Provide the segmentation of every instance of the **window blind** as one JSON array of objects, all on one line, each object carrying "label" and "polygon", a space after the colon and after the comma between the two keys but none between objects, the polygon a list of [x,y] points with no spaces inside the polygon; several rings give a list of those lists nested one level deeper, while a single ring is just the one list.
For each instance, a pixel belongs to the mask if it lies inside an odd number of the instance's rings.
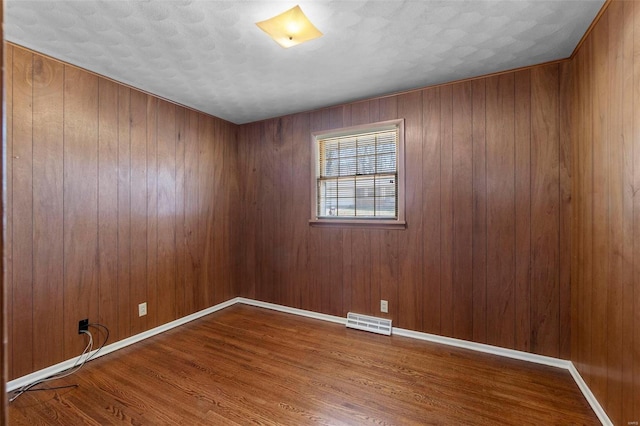
[{"label": "window blind", "polygon": [[317,215],[322,218],[341,217],[374,218],[397,218],[398,210],[398,171],[397,166],[398,132],[397,128],[322,139],[318,140],[319,158],[319,175],[317,179]]}]

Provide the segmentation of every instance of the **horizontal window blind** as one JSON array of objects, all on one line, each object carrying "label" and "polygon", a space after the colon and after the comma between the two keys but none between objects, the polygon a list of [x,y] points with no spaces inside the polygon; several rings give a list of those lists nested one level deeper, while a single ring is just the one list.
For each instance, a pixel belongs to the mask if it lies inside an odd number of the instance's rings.
[{"label": "horizontal window blind", "polygon": [[318,140],[319,160],[319,175],[317,179],[317,216],[323,218],[341,217],[374,218],[398,218],[398,171],[397,166],[398,128],[384,130],[322,139]]}]

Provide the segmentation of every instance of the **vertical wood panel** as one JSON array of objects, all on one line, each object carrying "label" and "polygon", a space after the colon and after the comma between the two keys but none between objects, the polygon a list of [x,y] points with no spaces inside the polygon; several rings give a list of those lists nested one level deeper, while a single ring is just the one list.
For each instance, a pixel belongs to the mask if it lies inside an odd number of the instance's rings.
[{"label": "vertical wood panel", "polygon": [[13,54],[13,46],[5,44],[3,39],[4,57],[4,79],[1,83],[5,97],[3,110],[5,123],[5,135],[6,141],[4,145],[6,159],[4,172],[6,177],[5,204],[2,208],[5,220],[3,231],[3,244],[4,252],[3,256],[4,272],[2,280],[4,293],[3,298],[4,309],[3,316],[3,335],[7,343],[3,343],[4,348],[2,352],[3,366],[7,379],[14,377],[12,362],[13,356],[12,352],[13,338],[13,288],[14,284],[13,279],[13,159]]},{"label": "vertical wood panel", "polygon": [[199,147],[198,142],[198,114],[187,109],[185,121],[184,147],[185,151],[185,189],[184,200],[185,213],[184,222],[185,244],[185,265],[184,288],[185,312],[191,313],[197,311],[197,290],[199,286],[199,279],[201,264],[200,255],[198,251],[197,237],[199,233],[198,208],[198,187],[199,183],[198,154]]},{"label": "vertical wood panel", "polygon": [[608,258],[608,301],[606,309],[607,325],[606,333],[607,337],[606,357],[607,377],[607,401],[605,402],[611,413],[610,417],[614,424],[624,424],[622,420],[622,329],[623,325],[622,308],[624,265],[624,227],[625,223],[624,210],[624,177],[625,167],[623,155],[624,145],[622,123],[623,118],[622,97],[624,78],[622,74],[624,38],[623,15],[623,2],[613,2],[607,10],[610,32],[607,51],[608,57],[608,136],[610,145],[608,162],[609,170],[607,194],[608,194],[609,237]]},{"label": "vertical wood panel", "polygon": [[[331,283],[335,291],[325,294],[322,290],[322,280],[335,279],[331,272],[338,265],[330,265],[323,269],[322,259],[329,254],[322,250],[323,235],[327,235],[326,230],[318,227],[312,227],[309,229],[308,252],[308,261],[310,266],[307,291],[302,294],[302,306],[312,310],[340,315],[342,311],[342,295],[343,289],[341,268],[339,277]],[[309,130],[312,132],[323,130],[323,115],[327,115],[327,123],[328,121],[328,110],[311,112],[310,117]],[[326,247],[332,247],[331,251],[341,249],[341,242],[338,244],[333,244]],[[337,306],[331,303],[331,295],[334,295],[338,301]],[[333,230],[331,234],[341,236],[340,230]],[[310,138],[306,140],[309,147],[311,146]]]},{"label": "vertical wood panel", "polygon": [[[10,60],[4,59],[8,49],[4,42],[4,33],[1,38],[0,51],[0,57],[2,57],[3,70],[2,80],[0,80],[0,98],[3,100],[0,106],[0,116],[2,117],[3,137],[2,153],[4,160],[0,169],[0,176],[3,176],[2,181],[2,197],[3,201],[0,210],[0,215],[3,221],[2,229],[0,232],[0,269],[2,273],[0,277],[0,337],[2,342],[0,352],[0,383],[5,383],[8,381],[7,342],[7,304],[6,291],[8,284],[7,266],[10,262],[6,242],[9,239],[6,232],[7,204],[6,204],[8,188],[7,181],[6,167],[11,161],[7,156],[7,147],[9,143],[7,137],[9,133],[7,129],[7,97],[7,82],[6,77],[8,67],[13,65]],[[7,406],[6,387],[0,391],[0,424],[7,424]],[[4,1],[0,0],[0,22],[4,27]]]},{"label": "vertical wood panel", "polygon": [[214,170],[213,155],[213,147],[214,139],[207,136],[212,135],[214,128],[212,118],[202,116],[199,123],[199,195],[199,251],[201,258],[201,267],[199,281],[199,293],[196,306],[198,311],[213,304],[215,296],[215,290],[213,286],[213,280],[211,262],[213,255],[213,220],[214,210],[212,193],[213,189],[213,174]]},{"label": "vertical wood panel", "polygon": [[63,183],[63,128],[62,124],[63,102],[63,65],[52,60],[34,56],[33,87],[33,223],[34,230],[33,257],[34,261],[33,306],[38,315],[34,315],[34,355],[34,369],[40,369],[56,363],[63,355],[62,346],[58,344],[62,339],[63,313],[62,309],[64,276],[62,260],[63,252],[63,207],[62,203]]},{"label": "vertical wood panel", "polygon": [[638,121],[640,82],[640,9],[637,3],[614,0],[608,4],[608,8],[581,47],[571,65],[571,90],[569,108],[574,129],[574,150],[572,198],[573,252],[576,259],[572,266],[572,296],[577,302],[572,311],[572,359],[614,424],[632,424],[640,420],[640,383],[637,360],[640,356],[638,293],[635,289],[640,281],[638,249],[639,229],[637,194],[640,180],[638,172],[640,161]]},{"label": "vertical wood panel", "polygon": [[131,277],[130,298],[131,306],[126,308],[132,311],[130,333],[133,335],[145,331],[147,324],[147,316],[139,317],[137,313],[137,305],[147,301],[147,243],[148,239],[147,230],[147,127],[146,96],[140,92],[132,90],[130,103],[131,115],[131,244]]},{"label": "vertical wood panel", "polygon": [[308,227],[310,198],[309,183],[311,179],[311,161],[309,137],[309,114],[296,114],[293,118],[292,128],[293,136],[293,150],[292,154],[293,160],[292,176],[293,186],[292,198],[293,202],[292,220],[293,226],[292,236],[293,240],[292,254],[294,258],[294,276],[293,283],[295,291],[292,296],[293,307],[303,308],[302,300],[304,294],[308,293],[309,281],[308,273],[310,264],[308,257],[309,225]]},{"label": "vertical wood panel", "polygon": [[[221,302],[222,290],[224,277],[223,234],[222,228],[225,226],[222,219],[223,209],[223,204],[214,202],[210,213],[211,227],[211,233],[208,241],[211,247],[211,256],[207,261],[205,265],[208,270],[212,291],[212,298],[211,303],[215,304]],[[213,137],[210,152],[211,156],[209,161],[212,165],[210,179],[210,196],[212,200],[217,200],[223,197],[223,186],[222,172],[224,168],[224,162],[222,142],[222,129],[217,118],[212,121],[213,131]]]},{"label": "vertical wood panel", "polygon": [[243,278],[240,283],[241,287],[240,295],[246,297],[255,297],[255,283],[258,269],[256,248],[257,240],[257,215],[258,203],[257,198],[259,191],[258,179],[259,173],[259,146],[257,139],[259,131],[256,123],[241,127],[239,135],[240,160],[244,171],[241,176],[242,181],[242,203],[243,207],[242,234],[244,242],[242,256],[244,260],[242,270]]},{"label": "vertical wood panel", "polygon": [[[633,385],[632,398],[633,404],[628,407],[635,416],[640,412],[640,292],[640,256],[640,197],[634,196],[633,203],[633,225],[634,229],[633,262],[633,324],[630,336],[625,334],[625,337],[629,337],[633,355],[632,381]],[[632,113],[633,117],[633,151],[634,195],[640,186],[640,56],[640,4],[632,2],[634,8],[631,12],[633,16],[633,85],[632,89],[633,103]],[[626,417],[627,421],[632,421],[635,417]]]},{"label": "vertical wood panel", "polygon": [[293,155],[294,149],[293,145],[294,141],[293,136],[293,116],[283,117],[278,137],[280,141],[279,154],[283,167],[279,167],[278,180],[278,186],[284,191],[280,201],[281,209],[279,217],[279,227],[282,231],[279,243],[280,248],[279,277],[283,290],[280,296],[281,303],[288,306],[292,306],[295,304],[297,283],[294,280],[295,274],[291,274],[295,269],[294,258],[294,245],[295,243],[293,231],[293,215],[294,201],[293,194],[295,184],[293,178]]},{"label": "vertical wood panel", "polygon": [[531,296],[531,320],[534,325],[534,330],[531,339],[531,347],[537,352],[556,357],[559,355],[559,253],[559,165],[558,154],[559,150],[558,115],[558,69],[557,64],[545,67],[539,67],[531,71],[532,111],[531,160],[531,206],[532,222],[531,271],[532,277]]},{"label": "vertical wood panel", "polygon": [[472,84],[473,96],[472,126],[473,136],[473,276],[473,340],[478,342],[485,343],[487,334],[486,326],[487,304],[487,220],[487,190],[486,167],[486,95],[485,80],[474,80]]},{"label": "vertical wood panel", "polygon": [[98,78],[83,71],[67,66],[65,70],[64,93],[64,262],[65,273],[64,294],[64,352],[66,359],[81,354],[85,341],[78,334],[78,320],[85,318],[98,318],[97,262],[98,250],[98,125]]},{"label": "vertical wood panel", "polygon": [[[379,298],[390,300],[390,317],[401,327],[457,336],[513,348],[530,348],[530,340],[545,323],[531,323],[530,275],[531,171],[530,149],[532,110],[529,71],[482,79],[462,84],[426,89],[420,92],[337,106],[309,113],[309,131],[333,129],[350,125],[397,117],[407,120],[407,231],[388,231],[309,227],[306,239],[308,268],[304,271],[300,302],[301,308],[339,315],[355,309],[379,315]],[[541,165],[541,177],[555,176],[555,188],[549,188],[548,200],[555,198],[556,233],[560,231],[558,213],[560,200],[558,131],[557,125],[559,86],[556,66],[553,84],[539,84],[541,104],[552,109],[542,118],[555,114],[554,131],[541,127],[539,139],[552,134],[555,154],[551,164]],[[273,270],[280,267],[280,258],[266,252],[256,263],[258,270],[256,298],[277,302],[291,289],[286,279],[271,288]],[[259,212],[261,234],[245,233],[245,239],[261,247],[276,247],[280,238],[289,236],[278,220]],[[556,304],[570,302],[558,296],[559,244],[557,239],[543,239],[536,243],[542,255],[548,248],[554,261],[549,272],[555,274],[554,288]],[[285,201],[289,195],[286,184],[274,189],[269,173],[253,173],[247,170],[250,175],[244,185],[257,185],[257,191],[280,191],[279,198]],[[250,128],[254,128],[255,140],[267,138],[280,118],[240,127],[239,145],[243,147]],[[243,154],[274,162],[270,167],[290,167],[287,155],[277,158],[263,152],[265,143],[257,143],[255,149],[243,148]],[[534,351],[557,351],[564,335],[556,318],[557,331]],[[288,126],[282,126],[280,139],[287,140]],[[304,224],[309,214],[293,213]],[[307,198],[310,191],[300,187]],[[273,233],[266,228],[280,229]]]},{"label": "vertical wood panel", "polygon": [[423,297],[421,261],[423,257],[422,230],[422,169],[423,165],[422,146],[422,97],[421,92],[413,92],[399,96],[398,101],[398,116],[405,118],[405,202],[407,229],[401,232],[398,237],[399,249],[399,297],[398,326],[411,329],[417,329],[421,326],[423,313],[422,305]]},{"label": "vertical wood panel", "polygon": [[[634,2],[625,2],[622,6],[622,21],[620,25],[622,32],[622,64],[619,75],[621,79],[620,94],[620,112],[622,119],[622,147],[623,177],[622,188],[623,194],[622,254],[623,258],[622,265],[621,306],[620,312],[622,324],[621,330],[620,367],[619,375],[621,390],[620,402],[621,406],[621,424],[630,422],[639,411],[634,411],[634,400],[640,399],[640,393],[636,392],[634,397],[634,346],[633,342],[634,316],[633,306],[634,282],[634,164],[640,164],[635,162],[633,128],[634,117],[633,113],[634,91],[633,83],[634,75]],[[625,379],[631,373],[631,379]]]},{"label": "vertical wood panel", "polygon": [[592,374],[591,389],[600,400],[607,401],[606,346],[601,343],[606,341],[607,321],[606,307],[608,302],[607,277],[609,266],[608,252],[609,248],[608,185],[609,172],[608,168],[609,150],[608,120],[609,78],[607,53],[608,47],[608,12],[605,12],[598,26],[593,30],[594,38],[593,50],[595,67],[593,74],[594,81],[592,102],[594,110],[593,131],[594,145],[593,168],[593,292],[591,318],[591,338],[593,343],[591,349]]},{"label": "vertical wood panel", "polygon": [[472,270],[473,246],[472,235],[473,191],[472,98],[472,89],[470,81],[453,86],[453,254],[453,293],[451,310],[453,310],[453,336],[460,339],[471,340],[473,336],[473,324],[472,320],[473,304],[473,275]]},{"label": "vertical wood panel", "polygon": [[573,327],[572,320],[578,298],[572,297],[572,261],[574,257],[573,214],[572,189],[573,167],[572,149],[573,133],[575,124],[570,105],[572,95],[573,85],[571,78],[572,68],[571,63],[566,62],[559,65],[559,166],[560,214],[559,249],[559,277],[560,293],[559,304],[560,314],[559,318],[560,328],[559,356],[563,359],[571,359],[571,350],[575,340],[571,331]]},{"label": "vertical wood panel", "polygon": [[238,127],[234,124],[220,120],[220,125],[224,126],[223,138],[220,142],[224,147],[224,165],[223,171],[224,179],[222,193],[218,201],[224,203],[221,224],[224,229],[225,266],[228,270],[224,277],[222,299],[226,300],[238,296],[239,286],[239,276],[241,264],[240,250],[243,244],[239,237],[241,225],[241,218],[238,213],[241,209],[239,174],[238,147]]},{"label": "vertical wood panel", "polygon": [[531,259],[531,121],[531,71],[527,70],[515,74],[515,171],[516,175],[515,186],[516,193],[515,206],[515,243],[516,247],[515,260],[515,348],[519,350],[527,351],[531,350],[531,320],[530,316],[531,308],[531,288],[530,281]]},{"label": "vertical wood panel", "polygon": [[440,120],[441,143],[440,156],[440,186],[439,190],[440,202],[440,286],[440,333],[446,336],[453,336],[454,308],[454,291],[453,287],[454,263],[454,244],[453,167],[453,96],[452,85],[440,88],[441,105]]},{"label": "vertical wood panel", "polygon": [[146,106],[147,140],[146,138],[147,160],[147,280],[147,314],[146,319],[147,323],[147,327],[151,328],[158,325],[158,263],[159,259],[158,252],[158,164],[157,147],[158,125],[158,100],[151,96],[147,95]]},{"label": "vertical wood panel", "polygon": [[11,303],[12,313],[11,323],[12,331],[11,358],[13,374],[19,376],[29,373],[33,366],[33,239],[33,143],[32,139],[33,115],[33,54],[15,48],[13,58],[13,154],[12,175],[13,197],[12,201],[13,219],[12,239],[13,271],[12,299]]},{"label": "vertical wood panel", "polygon": [[259,242],[260,252],[260,273],[257,283],[260,296],[266,300],[277,301],[280,288],[278,284],[278,269],[277,260],[278,254],[275,250],[278,244],[278,217],[281,210],[280,195],[277,179],[278,166],[277,161],[278,156],[276,139],[275,135],[281,119],[267,121],[262,123],[261,143],[263,147],[261,158],[261,190],[259,194],[259,203],[261,207],[260,226],[263,239]]},{"label": "vertical wood panel", "polygon": [[512,73],[486,79],[486,104],[487,126],[486,130],[487,156],[487,336],[488,343],[500,346],[513,347],[514,341],[514,256],[515,232],[514,175],[514,77]]},{"label": "vertical wood panel", "polygon": [[131,162],[130,129],[130,89],[120,86],[118,90],[118,201],[117,205],[118,233],[118,278],[117,287],[118,313],[118,338],[125,338],[130,336],[130,323],[133,309],[130,303],[131,265]]},{"label": "vertical wood panel", "polygon": [[[190,110],[189,121],[180,116],[176,125],[175,106],[163,101],[158,116],[158,99],[18,47],[10,46],[9,59],[15,49],[17,62],[7,72],[10,94],[19,96],[14,107],[13,96],[6,97],[12,113],[7,115],[8,164],[7,205],[8,278],[11,314],[9,318],[11,379],[79,355],[87,339],[77,333],[78,320],[85,318],[105,325],[111,329],[110,343],[174,319],[176,313],[194,312],[197,299],[201,309],[211,306],[215,296],[226,299],[236,294],[239,251],[237,221],[228,216],[238,209],[236,126]],[[176,246],[181,231],[183,241],[189,237],[192,260]],[[148,316],[137,317],[137,304],[148,302]],[[180,146],[188,127],[192,143]],[[193,167],[192,175],[185,171],[187,158]],[[208,268],[201,278],[203,258]],[[208,235],[200,233],[200,220]],[[217,171],[215,186],[210,172]],[[178,258],[186,260],[178,269]],[[215,152],[207,147],[219,144]],[[216,272],[216,280],[206,281]],[[185,211],[191,209],[188,222]]]},{"label": "vertical wood panel", "polygon": [[99,88],[98,139],[98,224],[99,300],[99,315],[98,322],[110,328],[114,340],[119,340],[120,330],[118,318],[118,257],[119,253],[118,248],[118,87],[116,83],[101,78],[98,82]]},{"label": "vertical wood panel", "polygon": [[[579,338],[580,354],[577,360],[581,369],[581,373],[585,375],[585,380],[589,386],[592,379],[590,363],[592,342],[588,331],[591,327],[591,319],[593,292],[593,207],[593,159],[594,155],[593,142],[593,127],[589,119],[587,126],[585,122],[578,129],[579,156],[577,160],[580,185],[580,212],[581,222],[579,226],[581,237],[579,247],[582,254],[579,266],[580,292],[579,296],[580,302]],[[584,43],[583,52],[584,60],[580,63],[579,74],[586,76],[580,81],[579,93],[584,94],[580,102],[580,114],[584,117],[591,117],[593,113],[593,104],[589,96],[592,92],[594,73],[589,72],[588,66],[593,56],[593,43],[591,37]]]},{"label": "vertical wood panel", "polygon": [[175,185],[176,175],[176,143],[175,139],[176,131],[176,106],[164,101],[158,101],[158,180],[157,184],[158,192],[158,288],[157,310],[158,320],[160,324],[168,322],[175,319],[176,250],[176,217],[175,213],[176,205],[176,189]]},{"label": "vertical wood panel", "polygon": [[192,312],[186,310],[186,284],[185,280],[186,276],[186,265],[185,261],[186,253],[185,212],[185,152],[186,112],[184,108],[180,107],[176,107],[175,146],[175,168],[176,172],[175,179],[175,245],[176,267],[176,278],[174,290],[175,294],[175,317],[180,318]]}]

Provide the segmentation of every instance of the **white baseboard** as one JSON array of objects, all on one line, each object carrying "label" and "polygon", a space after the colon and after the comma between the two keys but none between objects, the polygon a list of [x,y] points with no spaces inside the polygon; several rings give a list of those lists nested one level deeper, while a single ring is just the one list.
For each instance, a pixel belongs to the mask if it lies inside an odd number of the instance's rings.
[{"label": "white baseboard", "polygon": [[[568,370],[579,388],[603,425],[608,426],[613,424],[571,361],[550,357],[479,343],[410,330],[393,327],[392,335],[401,336],[500,356]],[[237,297],[227,301],[144,332],[106,346],[99,352],[98,357],[102,356],[189,322],[238,303],[254,306],[329,322],[346,325],[346,318],[290,307],[241,297]],[[7,382],[6,387],[8,393],[22,386],[67,369],[75,364],[79,357],[74,358]]]},{"label": "white baseboard", "polygon": [[613,426],[613,424],[600,404],[592,392],[575,367],[571,362],[568,369],[577,385],[585,397],[597,416],[603,425],[609,426]]},{"label": "white baseboard", "polygon": [[[589,388],[584,381],[571,361],[515,350],[432,334],[394,327],[392,327],[392,335],[401,336],[475,351],[544,365],[568,370],[588,402],[603,425],[608,426],[613,424]],[[309,311],[245,298],[237,298],[238,303],[265,308],[281,312],[293,314],[340,324],[346,324],[346,318]]]},{"label": "white baseboard", "polygon": [[[238,297],[227,301],[170,322],[103,347],[100,353],[93,359],[103,356],[132,344],[143,340],[207,315],[238,303]],[[76,357],[10,381],[6,383],[6,391],[10,392],[23,386],[42,379],[65,370],[73,366],[77,362],[80,357]],[[90,353],[94,354],[97,350]]]},{"label": "white baseboard", "polygon": [[237,299],[238,303],[241,303],[249,305],[268,309],[286,313],[294,314],[300,316],[326,321],[339,324],[346,325],[346,317],[341,317],[295,308],[251,299],[239,297]]}]

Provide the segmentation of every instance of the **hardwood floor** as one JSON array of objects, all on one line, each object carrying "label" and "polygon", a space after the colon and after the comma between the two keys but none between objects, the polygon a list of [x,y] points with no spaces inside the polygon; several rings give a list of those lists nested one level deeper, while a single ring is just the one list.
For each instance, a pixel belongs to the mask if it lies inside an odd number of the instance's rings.
[{"label": "hardwood floor", "polygon": [[56,424],[65,425],[85,424],[180,425],[263,424],[299,425],[304,424],[374,424],[378,425],[437,424],[600,424],[568,373],[563,370],[395,336],[388,337],[347,329],[343,326],[243,305],[236,305],[91,362],[75,375],[50,385],[78,383],[78,388],[27,393],[9,405],[10,425]]}]

